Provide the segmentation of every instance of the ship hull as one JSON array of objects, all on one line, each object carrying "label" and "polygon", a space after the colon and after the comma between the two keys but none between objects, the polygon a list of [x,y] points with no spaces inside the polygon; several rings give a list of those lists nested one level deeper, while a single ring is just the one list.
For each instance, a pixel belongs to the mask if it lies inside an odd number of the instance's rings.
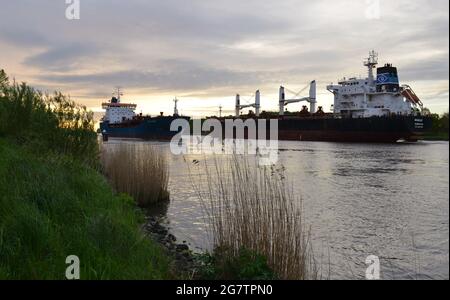
[{"label": "ship hull", "polygon": [[[282,117],[278,119],[278,139],[290,141],[316,141],[339,142],[368,143],[394,143],[400,140],[414,142],[420,140],[425,132],[431,128],[431,118],[425,117],[403,116],[395,116],[393,117],[350,118],[316,117]],[[170,123],[177,118],[173,117],[162,117],[144,120],[134,124],[127,123],[111,125],[107,122],[101,122],[100,127],[101,131],[110,137],[143,139],[146,140],[156,140],[169,141],[178,132],[170,131]],[[270,119],[266,119],[266,125],[267,139],[271,139],[270,132]],[[223,131],[223,137],[226,137],[225,132],[225,119],[221,119]],[[248,128],[244,133],[244,138],[249,138],[248,133]]]},{"label": "ship hull", "polygon": [[313,141],[336,142],[363,143],[394,143],[400,140],[404,140],[412,142],[417,142],[421,137],[417,135],[406,135],[401,132],[373,132],[369,134],[364,131],[354,131],[350,132],[334,131],[311,131],[293,130],[291,131],[283,131],[279,132],[279,140],[294,141]]},{"label": "ship hull", "polygon": [[431,128],[431,119],[426,117],[402,116],[397,116],[393,117],[383,117],[361,118],[354,119],[348,118],[290,118],[279,120],[279,140],[314,141],[349,142],[376,143],[393,143],[402,140],[414,142],[422,138],[423,134]]},{"label": "ship hull", "polygon": [[[421,139],[424,133],[431,129],[431,118],[425,117],[403,116],[360,118],[336,118],[328,117],[280,117],[278,120],[278,139],[290,141],[315,141],[338,142],[369,143],[394,143],[400,140],[415,142]],[[270,135],[269,119],[266,119],[266,130],[267,134],[266,139],[273,139]],[[246,129],[244,133],[244,138],[250,138]],[[223,125],[226,120],[221,120]],[[225,130],[223,134],[225,137]]]},{"label": "ship hull", "polygon": [[[171,131],[170,126],[173,120],[178,119],[178,117],[154,117],[156,118],[145,119],[133,122],[129,122],[118,124],[109,124],[109,122],[100,122],[100,130],[103,135],[107,135],[108,137],[119,138],[125,138],[149,140],[169,141],[179,132]],[[185,118],[183,119],[189,120],[189,118]]]}]

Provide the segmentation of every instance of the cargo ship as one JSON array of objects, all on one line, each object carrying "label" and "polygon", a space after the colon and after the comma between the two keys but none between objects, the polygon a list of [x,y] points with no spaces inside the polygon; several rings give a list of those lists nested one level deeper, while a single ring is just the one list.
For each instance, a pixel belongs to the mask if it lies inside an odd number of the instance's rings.
[{"label": "cargo ship", "polygon": [[[400,85],[397,68],[390,63],[378,68],[378,54],[372,50],[363,64],[368,68],[368,76],[364,78],[344,78],[337,83],[328,85],[326,89],[334,95],[334,102],[331,113],[325,113],[320,105],[316,111],[316,81],[311,81],[309,85],[309,95],[305,97],[295,97],[291,99],[287,97],[285,87],[281,86],[279,90],[278,113],[261,112],[260,101],[261,95],[259,89],[255,94],[255,102],[251,104],[241,105],[240,96],[236,94],[235,118],[244,119],[278,119],[278,140],[307,141],[356,142],[378,143],[391,143],[399,141],[415,142],[421,139],[425,132],[429,131],[432,125],[428,110],[424,107],[421,101],[409,85]],[[288,112],[285,107],[291,103],[308,102],[310,107],[304,104],[299,112]],[[254,108],[256,112],[250,111],[249,115],[241,115],[240,110],[250,107]],[[225,123],[225,118],[219,118],[221,122]],[[374,72],[375,68],[377,73],[375,78]],[[265,128],[267,133],[269,128]]]},{"label": "cargo ship", "polygon": [[[287,89],[281,85],[279,91],[278,112],[261,112],[260,98],[261,94],[259,90],[255,92],[255,103],[241,105],[240,96],[236,94],[235,103],[235,115],[227,117],[210,117],[221,121],[223,132],[222,136],[225,137],[225,121],[231,119],[240,119],[245,120],[252,119],[256,121],[263,119],[269,121],[274,119],[278,120],[278,139],[296,141],[364,142],[371,143],[393,143],[399,141],[415,142],[421,139],[424,134],[431,129],[431,119],[421,100],[408,85],[400,85],[397,68],[390,63],[378,68],[378,54],[372,50],[364,63],[368,70],[368,76],[364,78],[344,78],[337,83],[328,85],[326,89],[334,95],[334,101],[331,113],[325,113],[322,106],[317,107],[316,90],[316,80],[311,81],[309,85],[309,95],[304,97],[298,97],[299,93],[290,98],[286,96]],[[170,125],[173,120],[181,118],[191,121],[189,117],[183,117],[178,114],[177,102],[175,98],[174,114],[170,116],[159,115],[154,117],[135,114],[136,105],[120,101],[120,90],[117,95],[108,102],[102,104],[106,112],[100,124],[100,130],[104,136],[162,140],[169,140],[180,132],[170,131]],[[309,110],[307,105],[303,105],[299,112],[289,112],[286,108],[288,104],[309,102]],[[255,108],[246,115],[240,114],[243,108]],[[270,127],[265,129],[269,139]],[[245,133],[244,138],[249,138]]]},{"label": "cargo ship", "polygon": [[112,97],[110,101],[102,103],[102,108],[105,109],[105,114],[101,121],[99,130],[103,136],[104,140],[106,140],[110,137],[117,138],[125,138],[151,140],[168,141],[179,132],[177,131],[171,131],[170,128],[171,123],[176,119],[185,119],[189,121],[190,117],[181,116],[178,112],[177,105],[178,99],[173,100],[175,104],[173,116],[166,116],[161,112],[159,116],[143,116],[142,113],[138,114],[135,114],[136,104],[128,103],[123,103],[121,100],[122,93],[118,87],[117,91],[117,95]]}]

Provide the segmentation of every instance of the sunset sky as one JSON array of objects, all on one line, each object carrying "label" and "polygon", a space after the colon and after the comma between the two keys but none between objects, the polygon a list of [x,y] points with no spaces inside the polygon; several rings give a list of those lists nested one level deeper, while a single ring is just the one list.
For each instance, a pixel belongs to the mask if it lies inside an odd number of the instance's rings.
[{"label": "sunset sky", "polygon": [[370,50],[375,49],[380,55],[379,64],[392,63],[399,68],[400,81],[410,85],[432,111],[441,113],[449,110],[449,0],[380,0],[379,15],[373,13],[377,0],[321,0],[315,1],[277,0],[166,0],[162,1],[136,0],[80,0],[80,20],[67,20],[65,0],[0,0],[0,65],[10,76],[46,91],[60,90],[96,111],[101,111],[101,102],[110,98],[114,87],[120,85],[125,93],[123,100],[138,103],[138,111],[153,114],[163,111],[170,114],[173,110],[173,98],[178,96],[180,113],[192,116],[216,114],[221,104],[227,114],[233,111],[235,93],[241,93],[243,103],[250,102],[255,91],[260,88],[263,110],[277,110],[278,87],[282,84],[290,90],[298,91],[314,78],[318,83],[318,102],[328,111],[332,102],[332,95],[326,91],[326,85],[343,77],[366,76],[366,70],[362,63]]}]

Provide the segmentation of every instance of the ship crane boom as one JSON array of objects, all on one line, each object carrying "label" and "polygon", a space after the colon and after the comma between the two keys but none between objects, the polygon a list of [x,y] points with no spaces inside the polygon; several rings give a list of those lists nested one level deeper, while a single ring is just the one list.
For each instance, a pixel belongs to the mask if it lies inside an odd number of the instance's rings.
[{"label": "ship crane boom", "polygon": [[258,89],[255,94],[255,102],[250,104],[241,105],[240,102],[240,95],[238,94],[237,93],[236,98],[235,113],[236,117],[239,117],[240,115],[240,111],[243,109],[248,108],[250,107],[255,108],[255,114],[258,118],[260,114],[260,92]]},{"label": "ship crane boom", "polygon": [[284,115],[284,110],[285,106],[294,103],[304,102],[305,101],[310,103],[310,111],[311,113],[315,113],[316,109],[316,81],[314,80],[312,81],[311,81],[309,86],[310,88],[308,97],[306,97],[295,99],[286,99],[285,94],[285,87],[281,86],[279,92],[279,115]]}]

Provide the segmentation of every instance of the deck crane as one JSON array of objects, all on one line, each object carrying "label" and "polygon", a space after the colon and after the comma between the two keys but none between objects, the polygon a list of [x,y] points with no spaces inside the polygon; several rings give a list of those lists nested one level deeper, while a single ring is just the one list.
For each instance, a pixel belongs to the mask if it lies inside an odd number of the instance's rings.
[{"label": "deck crane", "polygon": [[240,116],[240,112],[242,109],[251,107],[255,108],[255,113],[256,117],[259,117],[260,113],[260,92],[258,89],[255,94],[255,102],[250,104],[242,105],[240,103],[240,96],[238,93],[236,96],[235,114],[236,118]]},{"label": "deck crane", "polygon": [[[281,86],[279,92],[279,115],[282,116],[284,115],[284,110],[285,106],[292,103],[296,103],[306,101],[310,103],[310,113],[315,113],[316,109],[316,81],[314,80],[310,82],[309,96],[307,97],[291,99],[286,99],[285,94],[285,87]],[[294,96],[297,97],[297,95]]]}]

